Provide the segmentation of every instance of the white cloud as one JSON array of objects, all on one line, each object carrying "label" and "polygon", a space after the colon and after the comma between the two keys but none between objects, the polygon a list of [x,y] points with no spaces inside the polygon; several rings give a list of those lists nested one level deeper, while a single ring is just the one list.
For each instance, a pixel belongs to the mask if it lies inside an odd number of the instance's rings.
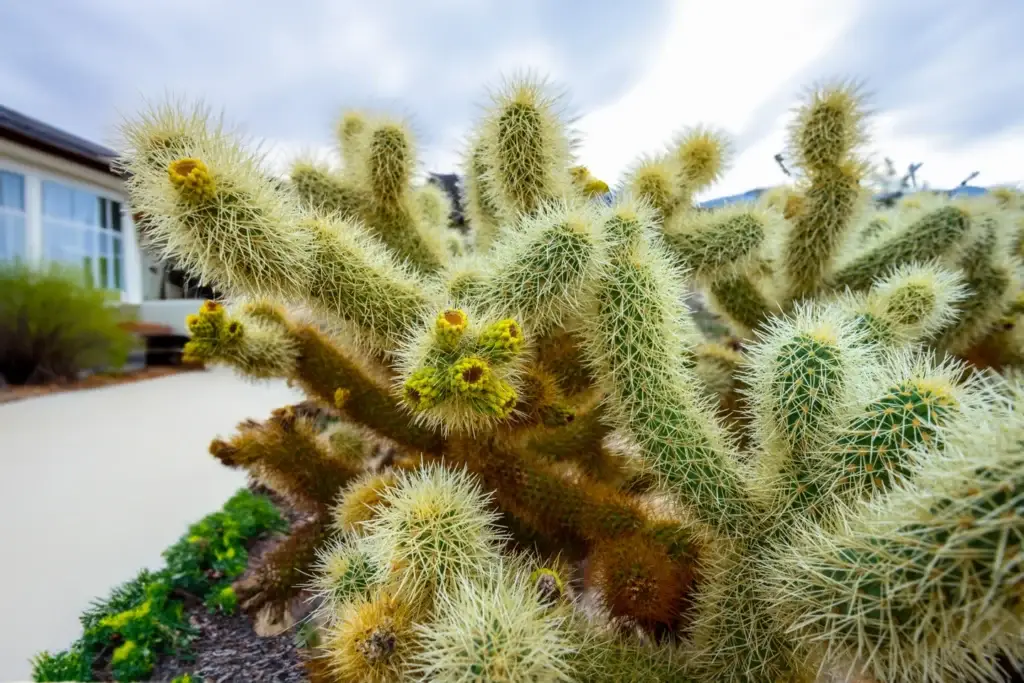
[{"label": "white cloud", "polygon": [[[1024,155],[1024,124],[1000,134],[961,145],[955,142],[906,133],[907,126],[900,121],[916,114],[911,109],[905,110],[883,113],[876,117],[874,125],[874,145],[877,160],[886,155],[893,160],[898,170],[904,170],[909,163],[924,163],[917,175],[919,182],[926,181],[933,188],[949,188],[958,184],[975,170],[981,174],[971,183],[983,186],[1024,183],[1020,162]],[[894,133],[896,128],[905,132]]]},{"label": "white cloud", "polygon": [[[659,151],[681,127],[704,122],[715,125],[735,134],[755,116],[759,105],[777,92],[779,85],[827,50],[855,16],[854,0],[839,0],[827,4],[812,0],[787,0],[769,3],[751,3],[745,0],[720,1],[715,3],[689,2],[676,4],[661,55],[652,62],[652,70],[618,102],[584,117],[579,124],[587,139],[580,151],[584,161],[597,175],[614,180],[638,154]],[[771,158],[778,149],[772,149],[764,162],[761,149],[750,149],[736,159],[736,170],[713,190],[718,194],[749,189],[751,180],[766,176],[776,182],[777,168]]]},{"label": "white cloud", "polygon": [[[814,68],[815,62],[830,52],[859,17],[864,5],[856,0],[838,0],[827,3],[810,0],[780,0],[770,3],[752,3],[747,0],[720,0],[716,3],[680,2],[675,5],[668,34],[648,73],[615,103],[584,116],[578,124],[586,138],[580,150],[581,159],[598,176],[614,182],[639,154],[662,151],[677,130],[689,125],[708,122],[736,136],[754,121],[769,114],[761,109],[792,79]],[[921,173],[935,187],[948,187],[961,181],[971,170],[983,170],[977,182],[991,184],[1020,180],[1019,160],[1024,149],[1024,128],[959,148],[954,141],[894,133],[895,126],[913,113],[908,110],[880,113],[875,122],[873,144],[878,159],[887,154],[903,167],[912,161],[924,161]],[[774,120],[768,132],[739,153],[725,178],[700,198],[722,196],[786,181],[773,156],[783,150],[788,113]],[[885,82],[869,83],[869,88],[885,88]],[[791,93],[795,105],[801,93],[797,90]]]}]

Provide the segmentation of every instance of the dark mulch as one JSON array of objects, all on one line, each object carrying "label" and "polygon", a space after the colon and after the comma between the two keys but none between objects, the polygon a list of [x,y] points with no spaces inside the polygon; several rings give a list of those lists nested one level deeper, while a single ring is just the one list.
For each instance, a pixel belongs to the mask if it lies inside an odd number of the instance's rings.
[{"label": "dark mulch", "polygon": [[[165,682],[186,673],[192,674],[194,681],[206,683],[250,682],[255,683],[297,683],[309,681],[303,663],[303,655],[297,643],[296,632],[299,624],[277,636],[263,637],[256,634],[252,619],[242,612],[232,615],[211,614],[201,603],[186,607],[186,616],[200,634],[193,642],[188,658],[166,658],[158,663],[150,680]],[[291,527],[305,518],[303,513],[297,511],[280,497],[264,487],[251,482],[249,488],[255,492],[270,497]],[[258,565],[261,556],[276,545],[282,537],[256,539],[248,549],[250,554],[248,574]]]},{"label": "dark mulch", "polygon": [[308,680],[292,630],[274,637],[260,637],[255,634],[250,617],[240,613],[230,616],[209,614],[202,604],[187,610],[190,623],[199,630],[200,636],[192,643],[192,661],[169,659],[159,663],[152,675],[152,681],[169,681],[182,674],[189,673],[199,681],[214,683],[245,681],[272,683],[300,683]]}]

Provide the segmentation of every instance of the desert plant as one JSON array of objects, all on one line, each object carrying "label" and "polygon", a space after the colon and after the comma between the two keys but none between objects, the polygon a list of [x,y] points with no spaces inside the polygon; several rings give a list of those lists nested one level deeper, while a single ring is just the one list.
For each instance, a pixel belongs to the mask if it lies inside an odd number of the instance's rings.
[{"label": "desert plant", "polygon": [[[400,121],[361,113],[344,117],[340,129],[345,168],[332,178],[348,208],[310,201],[296,178],[285,192],[266,179],[257,155],[202,114],[160,109],[127,124],[122,162],[155,244],[228,293],[232,306],[209,302],[190,321],[189,355],[232,366],[250,378],[286,377],[338,415],[347,443],[386,443],[399,455],[372,465],[358,446],[340,457],[290,414],[251,426],[211,450],[228,465],[245,464],[320,518],[332,514],[333,537],[296,537],[291,555],[265,565],[268,586],[288,589],[315,550],[325,666],[338,681],[585,680],[799,681],[834,670],[890,681],[982,680],[1001,653],[1019,662],[1021,643],[1022,384],[949,357],[985,337],[1016,286],[1017,263],[1007,247],[1011,209],[941,200],[922,203],[860,246],[858,231],[868,217],[859,149],[867,135],[860,91],[844,83],[816,88],[797,112],[790,135],[801,182],[781,203],[696,213],[691,197],[721,176],[730,153],[724,133],[702,125],[682,131],[665,154],[640,160],[611,205],[595,200],[574,164],[572,136],[558,98],[540,80],[513,79],[496,92],[467,152],[467,211],[476,233],[476,254],[455,258],[436,248],[413,203],[413,140]],[[742,349],[702,336],[683,302],[693,286],[705,288],[748,342]]]},{"label": "desert plant", "polygon": [[133,337],[119,325],[123,322],[119,308],[113,306],[106,291],[90,287],[77,271],[58,264],[39,269],[21,261],[0,262],[0,335],[0,375],[10,384],[74,380],[82,370],[117,368],[124,364],[133,343]]}]

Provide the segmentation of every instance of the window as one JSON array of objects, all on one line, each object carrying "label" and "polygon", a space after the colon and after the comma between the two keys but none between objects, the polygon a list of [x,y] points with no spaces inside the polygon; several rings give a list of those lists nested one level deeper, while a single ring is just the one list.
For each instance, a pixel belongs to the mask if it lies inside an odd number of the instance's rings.
[{"label": "window", "polygon": [[24,177],[18,174],[0,170],[0,261],[26,258],[26,229]]},{"label": "window", "polygon": [[123,275],[122,208],[119,202],[52,181],[43,181],[42,186],[42,226],[44,258],[50,261],[81,265],[91,283],[102,288],[120,290],[124,288]]}]

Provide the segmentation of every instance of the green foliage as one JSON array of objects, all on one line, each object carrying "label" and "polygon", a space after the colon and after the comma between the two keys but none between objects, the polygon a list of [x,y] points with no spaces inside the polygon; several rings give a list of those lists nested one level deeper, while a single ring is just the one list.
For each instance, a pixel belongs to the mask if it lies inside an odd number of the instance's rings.
[{"label": "green foliage", "polygon": [[267,499],[253,497],[242,491],[229,500],[223,511],[215,512],[191,526],[184,536],[164,552],[168,578],[173,586],[198,596],[203,596],[221,589],[221,581],[239,576],[247,566],[248,556],[245,546],[246,540],[262,533],[284,530],[283,522]]},{"label": "green foliage", "polygon": [[45,651],[38,654],[32,659],[32,680],[38,682],[56,682],[61,683],[71,681],[89,681],[92,676],[90,663],[91,659],[83,650],[80,644],[76,644],[67,650],[52,654]]},{"label": "green foliage", "polygon": [[114,681],[146,681],[158,658],[165,655],[186,653],[196,633],[186,620],[182,595],[188,593],[203,601],[211,611],[232,612],[238,601],[230,584],[246,567],[245,542],[263,534],[285,529],[285,522],[269,500],[243,489],[231,497],[221,510],[192,525],[186,535],[165,552],[166,567],[158,571],[143,570],[134,578],[114,588],[106,598],[92,602],[80,617],[84,635],[68,650],[57,654],[41,653],[33,659],[33,681],[93,681],[94,670],[107,668]]},{"label": "green foliage", "polygon": [[233,587],[228,584],[218,589],[211,591],[204,603],[211,612],[229,614],[234,613],[238,606],[238,597]]},{"label": "green foliage", "polygon": [[121,328],[122,316],[106,291],[88,285],[78,272],[64,267],[52,266],[41,270],[17,261],[0,264],[0,358],[0,375],[11,385],[76,379],[78,373],[84,370],[118,368],[123,365],[134,342],[132,335]]},{"label": "green foliage", "polygon": [[144,680],[152,670],[156,661],[156,653],[150,648],[133,640],[125,640],[122,644],[115,648],[111,656],[110,670],[114,680],[123,681],[131,681]]}]

